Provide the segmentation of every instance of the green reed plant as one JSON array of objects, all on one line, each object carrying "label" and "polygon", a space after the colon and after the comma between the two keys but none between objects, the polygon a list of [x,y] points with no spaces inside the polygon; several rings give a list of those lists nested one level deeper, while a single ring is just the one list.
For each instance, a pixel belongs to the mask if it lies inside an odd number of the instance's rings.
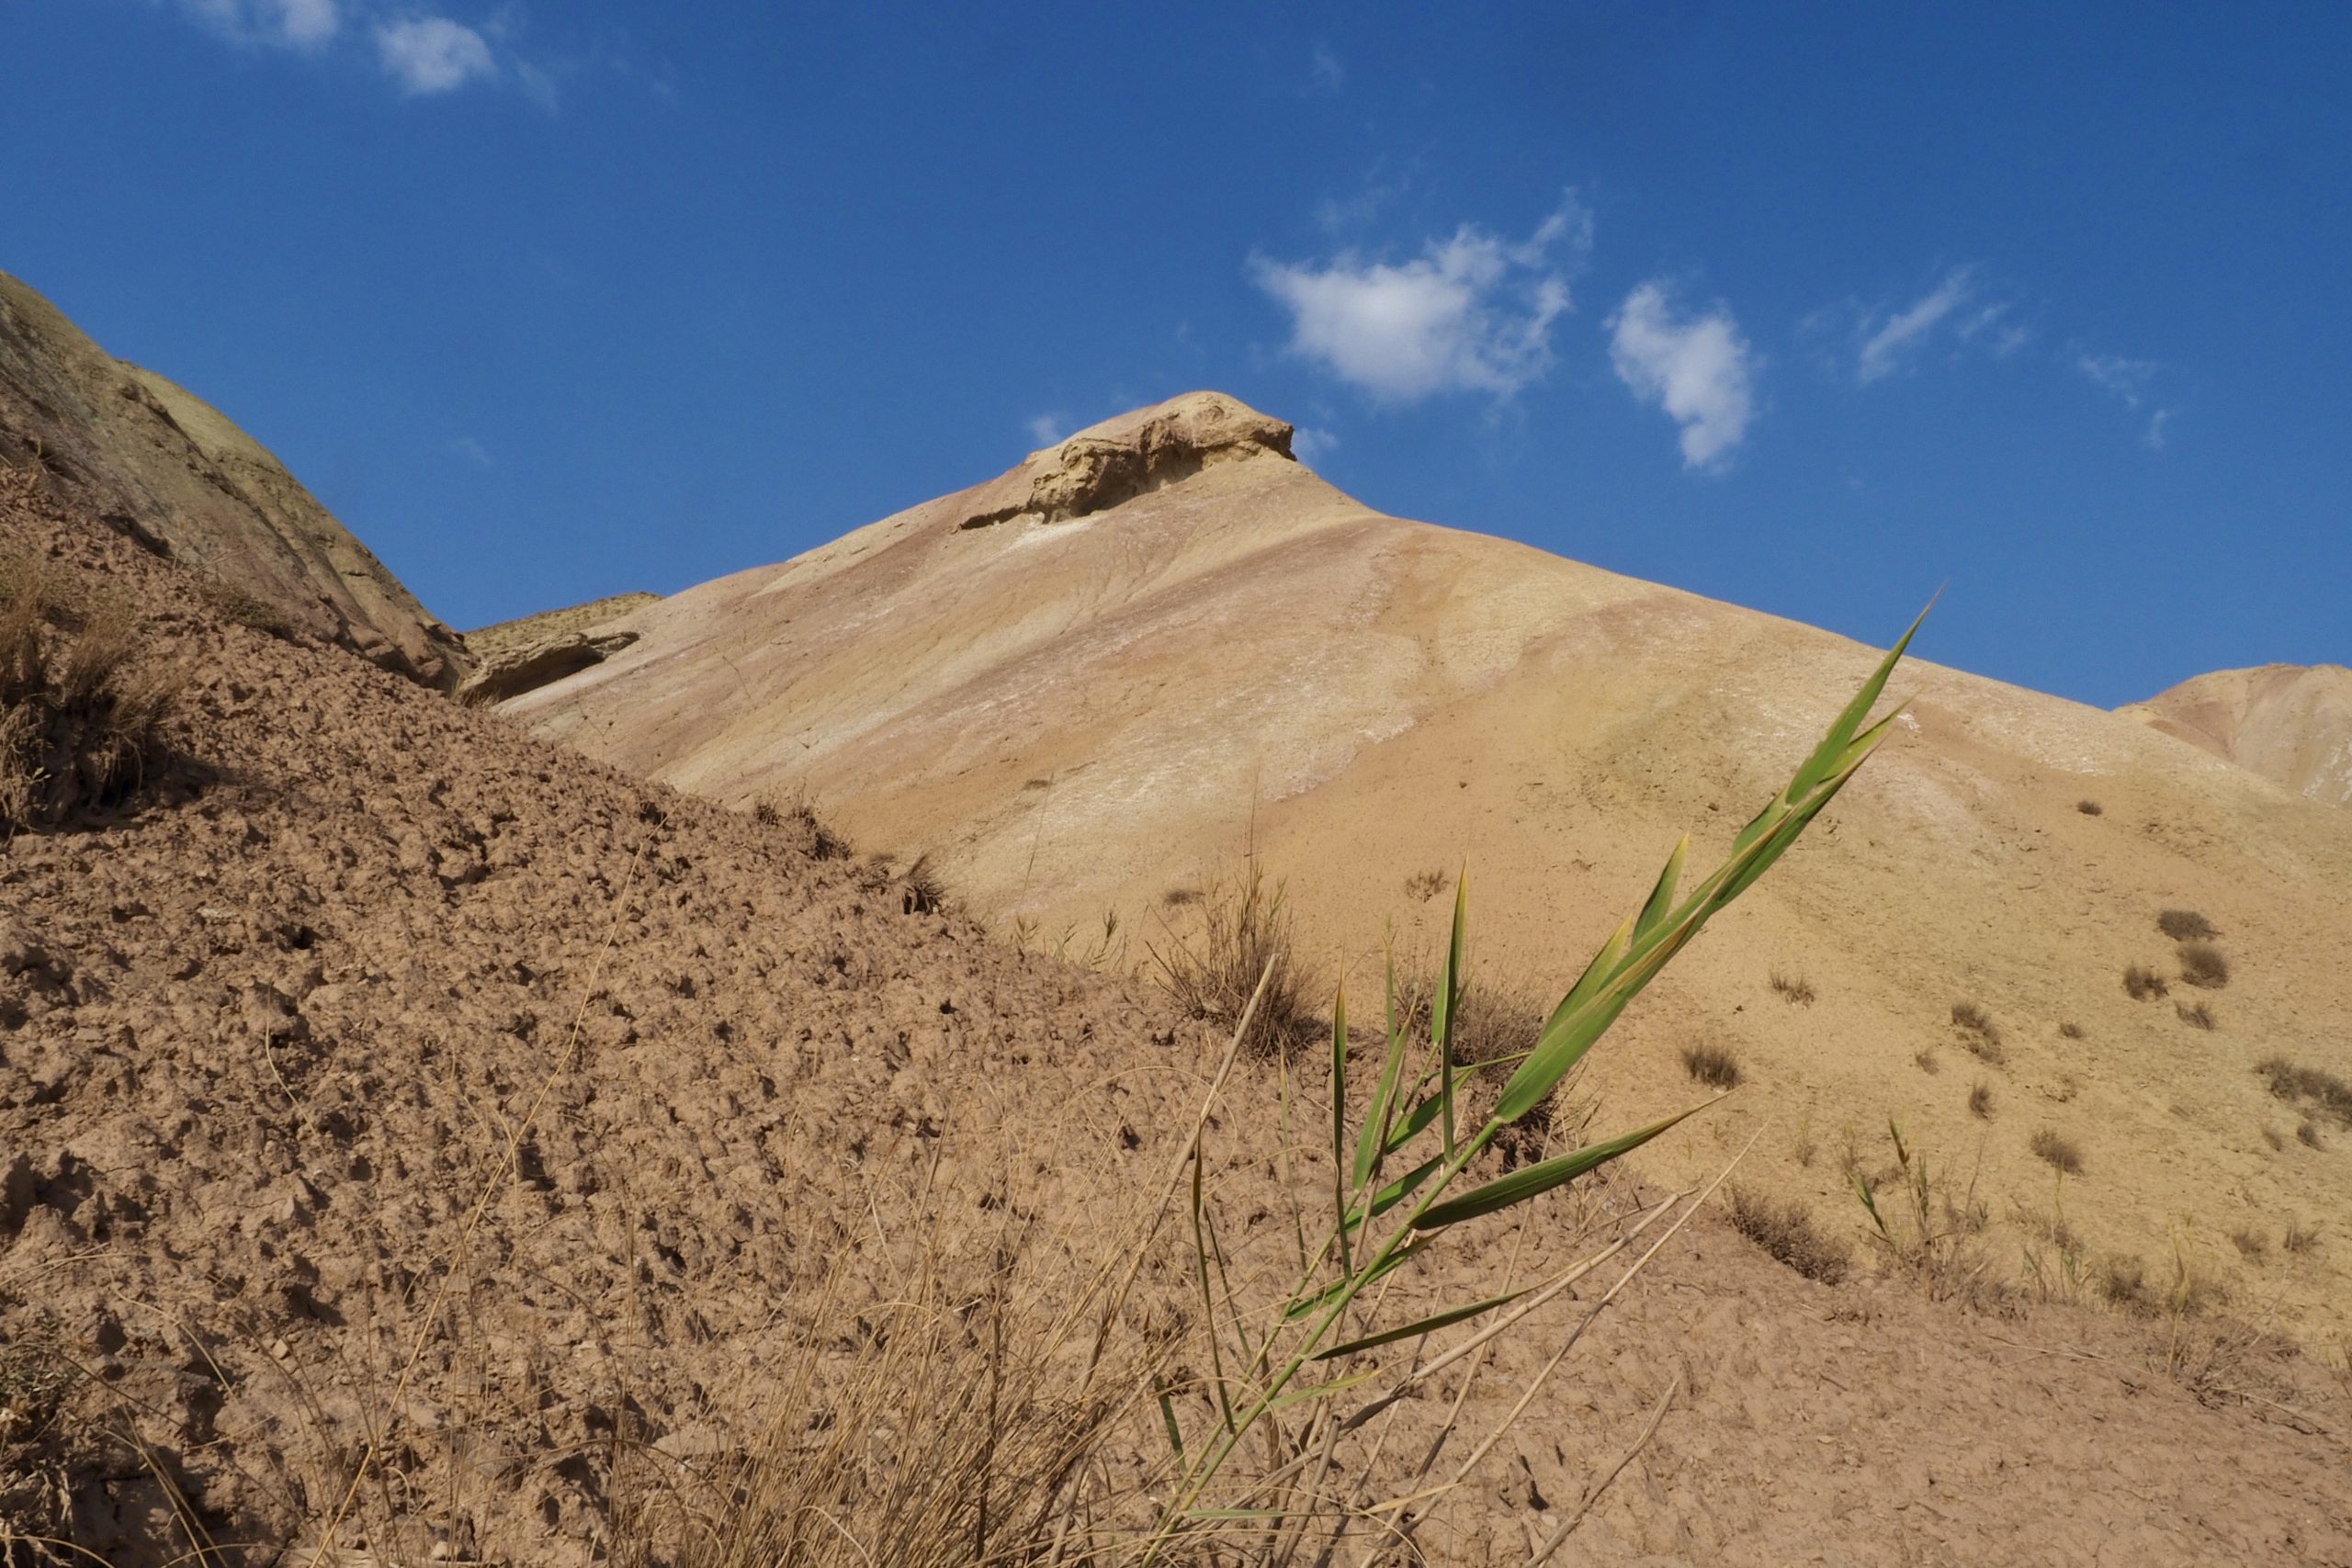
[{"label": "green reed plant", "polygon": [[[1306,1495],[1312,1508],[1345,1518],[1363,1507],[1319,1493],[1338,1439],[1444,1367],[1474,1355],[1632,1239],[1630,1235],[1544,1280],[1393,1324],[1382,1321],[1383,1282],[1483,1221],[1512,1212],[1619,1159],[1704,1106],[1695,1106],[1645,1126],[1474,1182],[1471,1167],[1505,1129],[1544,1102],[1631,1002],[1714,915],[1761,878],[1886,739],[1896,714],[1864,726],[1919,624],[1916,620],[1873,671],[1787,784],[1739,830],[1724,863],[1693,889],[1681,888],[1690,838],[1677,844],[1647,897],[1601,946],[1523,1050],[1467,1061],[1456,1038],[1466,993],[1467,876],[1457,880],[1451,929],[1428,1010],[1400,1005],[1395,962],[1386,965],[1382,1059],[1360,1113],[1351,1111],[1349,1003],[1344,981],[1334,998],[1330,1031],[1328,1214],[1318,1246],[1302,1245],[1298,1277],[1269,1312],[1242,1309],[1204,1183],[1201,1140],[1250,1023],[1247,1010],[1194,1127],[1189,1152],[1193,1262],[1209,1354],[1209,1399],[1188,1433],[1170,1387],[1157,1391],[1174,1469],[1157,1525],[1135,1562],[1191,1560],[1207,1534],[1283,1527],[1285,1506],[1268,1499]],[[1246,1489],[1257,1507],[1212,1507],[1208,1497],[1246,1442],[1263,1429],[1272,1471]],[[1483,1120],[1462,1116],[1465,1084],[1487,1071],[1510,1075]],[[1486,1317],[1493,1320],[1432,1361],[1419,1359],[1425,1336]],[[1392,1537],[1409,1529],[1411,1497],[1372,1507]],[[1331,1406],[1357,1390],[1375,1395],[1345,1416]],[[1413,1359],[1402,1371],[1380,1359],[1392,1346]],[[1501,1437],[1499,1428],[1470,1456],[1473,1464]],[[1163,1212],[1183,1172],[1172,1173]],[[1259,976],[1261,997],[1275,965]]]}]

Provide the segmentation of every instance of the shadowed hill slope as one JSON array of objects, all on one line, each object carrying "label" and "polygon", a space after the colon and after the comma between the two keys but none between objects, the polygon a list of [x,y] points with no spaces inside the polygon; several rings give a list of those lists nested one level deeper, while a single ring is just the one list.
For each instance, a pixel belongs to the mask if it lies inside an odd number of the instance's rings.
[{"label": "shadowed hill slope", "polygon": [[2245,768],[2290,792],[2325,804],[2352,805],[2352,671],[2341,665],[2270,665],[2254,669],[2217,671],[2194,678],[2145,701],[2117,711]]},{"label": "shadowed hill slope", "polygon": [[[1424,964],[1434,952],[1454,870],[1471,873],[1473,976],[1497,989],[1535,990],[1583,963],[1684,826],[1710,854],[1779,783],[1774,761],[1810,739],[1815,710],[1869,668],[1871,653],[1839,637],[1489,538],[1374,513],[1288,457],[1285,425],[1205,393],[1097,425],[984,485],[910,509],[796,558],[694,587],[616,623],[639,639],[604,663],[507,705],[515,719],[629,771],[731,804],[804,795],[864,844],[931,858],[949,884],[1011,930],[1129,932],[1160,944],[1190,929],[1197,895],[1253,844],[1287,888],[1324,984],[1342,966],[1372,984],[1385,930]],[[2312,1335],[2345,1327],[2352,1248],[2294,1278],[2228,1239],[2238,1231],[2352,1224],[2352,1131],[2269,1090],[2269,1057],[2352,1079],[2352,937],[2340,916],[2352,874],[2352,827],[2342,811],[2290,795],[2123,717],[1942,668],[1914,663],[1901,682],[1917,699],[1866,790],[1662,983],[1672,1004],[1628,1023],[1629,1047],[1594,1063],[1590,1089],[1623,1116],[1667,1112],[1688,1099],[1685,1050],[1728,1052],[1747,1079],[1736,1109],[1647,1166],[1679,1180],[1760,1129],[1757,1178],[1846,1229],[1860,1223],[1849,1172],[1884,1163],[1890,1122],[1973,1185],[2012,1259],[2046,1234],[2072,1235],[2087,1259],[2189,1259],[2200,1277]],[[2220,930],[2227,986],[2197,988],[2158,917],[2178,908]],[[2063,1185],[2045,1154],[2054,1137],[2083,1156]]]},{"label": "shadowed hill slope", "polygon": [[342,647],[427,685],[451,690],[470,665],[461,641],[423,608],[388,570],[266,452],[216,410],[158,375],[109,356],[28,287],[0,273],[0,458],[19,465],[33,459],[73,489],[91,510],[128,536],[182,559],[248,608],[245,615]]}]

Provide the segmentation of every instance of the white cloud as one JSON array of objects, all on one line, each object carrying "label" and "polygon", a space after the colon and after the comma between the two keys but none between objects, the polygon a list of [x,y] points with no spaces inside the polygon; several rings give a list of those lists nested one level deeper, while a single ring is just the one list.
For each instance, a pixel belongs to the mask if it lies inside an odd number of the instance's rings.
[{"label": "white cloud", "polygon": [[407,95],[428,96],[450,92],[471,80],[495,74],[497,67],[488,42],[475,29],[444,17],[411,17],[379,25],[374,32],[380,64]]},{"label": "white cloud", "polygon": [[183,0],[187,9],[201,22],[237,42],[311,50],[332,40],[342,22],[337,0]]},{"label": "white cloud", "polygon": [[2142,436],[2142,443],[2152,450],[2163,451],[2166,445],[2166,426],[2177,411],[2167,408],[2160,408],[2154,411]]},{"label": "white cloud", "polygon": [[1062,416],[1053,412],[1035,415],[1026,422],[1025,428],[1030,438],[1038,449],[1057,445],[1067,433]]},{"label": "white cloud", "polygon": [[1742,440],[1755,412],[1751,382],[1757,365],[1729,310],[1719,304],[1708,313],[1678,320],[1664,288],[1655,280],[1636,288],[1608,321],[1614,371],[1640,400],[1656,404],[1681,425],[1680,448],[1687,467],[1719,468]]},{"label": "white cloud", "polygon": [[1295,428],[1292,446],[1294,455],[1299,461],[1311,467],[1321,463],[1341,446],[1339,436],[1328,430],[1301,426]]},{"label": "white cloud", "polygon": [[1867,334],[1858,355],[1856,378],[1864,384],[1879,380],[1898,369],[1905,355],[1921,345],[1945,319],[1969,301],[1974,289],[1966,267],[1951,272],[1928,294],[1908,308],[1883,320],[1865,321]]},{"label": "white cloud", "polygon": [[486,469],[494,466],[492,457],[481,442],[469,435],[460,435],[448,442],[449,450],[481,468]]},{"label": "white cloud", "polygon": [[2077,357],[2076,368],[2096,385],[2120,398],[2129,409],[2139,407],[2149,385],[2160,368],[2157,363],[2118,355],[2084,353]]},{"label": "white cloud", "polygon": [[1309,91],[1324,95],[1337,95],[1344,85],[1346,72],[1341,62],[1327,45],[1317,41],[1311,51],[1309,65]]},{"label": "white cloud", "polygon": [[1468,224],[1446,240],[1430,242],[1421,256],[1400,265],[1365,261],[1345,251],[1325,265],[1293,265],[1255,257],[1250,267],[1258,285],[1288,309],[1293,318],[1290,350],[1380,399],[1406,403],[1445,391],[1487,391],[1506,399],[1549,368],[1551,325],[1571,304],[1566,275],[1553,254],[1565,248],[1574,261],[1590,247],[1590,214],[1570,195],[1525,243],[1510,243]]}]

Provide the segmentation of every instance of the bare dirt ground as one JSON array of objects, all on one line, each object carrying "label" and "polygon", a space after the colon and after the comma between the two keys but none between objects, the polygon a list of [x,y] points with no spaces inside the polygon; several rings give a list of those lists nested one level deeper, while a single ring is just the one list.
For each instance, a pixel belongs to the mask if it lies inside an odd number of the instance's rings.
[{"label": "bare dirt ground", "polygon": [[[1012,1213],[1082,1267],[1166,1168],[1221,1046],[1146,990],[1005,947],[957,914],[911,911],[905,886],[854,858],[822,858],[802,822],[763,821],[629,778],[328,649],[279,641],[214,615],[178,569],[1,474],[0,540],[138,604],[156,658],[187,668],[174,762],[130,806],[0,848],[0,1522],[120,1563],[315,1560],[582,1562],[613,1559],[630,1538],[616,1460],[658,1461],[683,1489],[763,1427],[803,1344],[877,1309],[930,1253],[945,1279],[985,1270]],[[1470,1484],[1439,1505],[1419,1550],[1441,1563],[1517,1559],[1624,1453],[1670,1388],[1655,1436],[1604,1494],[1570,1547],[1591,1560],[1645,1563],[2352,1562],[2345,1391],[2322,1361],[2268,1343],[2169,1344],[2160,1325],[2069,1310],[1933,1303],[1901,1272],[1831,1287],[1798,1278],[1707,1213],[1621,1299]],[[1210,1134],[1222,1184],[1244,1198],[1277,1168],[1274,1074],[1253,1066]],[[1568,1210],[1545,1205],[1488,1238],[1409,1292],[1442,1301],[1511,1265],[1528,1273],[1562,1261]],[[1537,1318],[1462,1412],[1473,1429],[1512,1398],[1568,1321]],[[1287,1244],[1270,1211],[1236,1232],[1237,1267]],[[1444,1388],[1408,1403],[1399,1452],[1444,1421]],[[376,1457],[346,1510],[354,1464]]]}]

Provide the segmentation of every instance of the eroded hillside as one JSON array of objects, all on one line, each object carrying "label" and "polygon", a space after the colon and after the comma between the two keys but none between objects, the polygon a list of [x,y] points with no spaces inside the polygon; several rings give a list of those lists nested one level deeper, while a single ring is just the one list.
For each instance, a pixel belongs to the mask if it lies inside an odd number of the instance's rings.
[{"label": "eroded hillside", "polygon": [[[224,621],[181,567],[143,552],[28,476],[0,474],[0,547],[49,561],[62,586],[129,596],[150,659],[185,673],[168,757],[130,800],[0,847],[0,1523],[14,1555],[140,1563],[465,1561],[587,1563],[628,1555],[654,1503],[723,1516],[725,1465],[769,1431],[822,1433],[836,1385],[794,1382],[804,1353],[854,1367],[899,1302],[989,1303],[1014,1256],[1052,1281],[1082,1279],[1162,1188],[1219,1046],[1144,991],[1003,946],[783,815],[766,821],[630,778],[358,663]],[[2138,1324],[2060,1309],[1982,1317],[1928,1303],[1911,1276],[1804,1280],[1736,1236],[1709,1210],[1615,1303],[1468,1484],[1439,1498],[1419,1545],[1437,1562],[1520,1560],[1634,1449],[1639,1453],[1583,1521],[1576,1547],[1602,1560],[1767,1564],[1823,1552],[1867,1562],[2352,1562],[2340,1416],[2322,1365],[2262,1340],[2207,1337],[2187,1381]],[[1250,1065],[1211,1133],[1210,1190],[1235,1199],[1221,1253],[1245,1282],[1293,1247],[1279,1204],[1283,1097],[1324,1094],[1308,1059],[1290,1077]],[[1656,1195],[1613,1182],[1495,1230],[1461,1267],[1400,1275],[1408,1306],[1542,1275]],[[1442,1388],[1395,1407],[1392,1491],[1447,1422],[1486,1431],[1599,1297],[1589,1288],[1500,1346],[1474,1397]],[[1193,1273],[1154,1266],[1136,1303],[1181,1332]],[[1018,1343],[1027,1329],[983,1313],[954,1346]],[[1592,873],[1598,897],[1639,897],[1613,865]],[[1215,1407],[1190,1383],[1183,1419],[1213,1430]],[[1900,863],[1890,846],[1856,855],[1864,877]],[[1159,1441],[1148,1398],[1131,1444]],[[1313,1197],[1311,1139],[1295,1179]],[[1792,729],[1825,716],[1792,701]]]},{"label": "eroded hillside", "polygon": [[[1384,934],[1427,966],[1457,868],[1470,872],[1476,981],[1535,998],[1581,963],[1622,913],[1614,890],[1644,879],[1685,827],[1707,853],[1780,782],[1775,769],[1872,658],[1846,638],[1490,538],[1374,513],[1290,459],[1286,426],[1215,394],[1197,394],[1097,425],[984,484],[861,528],[811,553],[689,589],[614,624],[636,640],[601,664],[509,703],[514,718],[605,761],[729,805],[806,796],[862,842],[931,861],[998,928],[1128,964],[1193,928],[1203,898],[1252,845],[1287,888],[1324,987],[1344,969],[1373,984]],[[1623,1114],[1666,1113],[1692,1093],[1686,1052],[1726,1053],[1744,1081],[1736,1108],[1649,1168],[1679,1181],[1759,1131],[1758,1178],[1844,1230],[1861,1225],[1849,1177],[1890,1159],[1890,1123],[1967,1182],[2000,1235],[2005,1270],[2164,1272],[2177,1262],[2258,1312],[2322,1340],[2346,1328],[2352,1252],[2282,1267],[2284,1233],[2352,1225],[2352,1133],[2264,1065],[2352,1078],[2352,938],[2340,915],[2352,874],[2352,826],[2339,808],[2292,796],[2127,718],[1917,661],[1904,678],[1914,703],[1867,791],[1663,984],[1670,1004],[1627,1023],[1627,1047],[1595,1065],[1593,1090]],[[2167,910],[2199,918],[2223,963],[2204,964],[2161,925]]]}]

